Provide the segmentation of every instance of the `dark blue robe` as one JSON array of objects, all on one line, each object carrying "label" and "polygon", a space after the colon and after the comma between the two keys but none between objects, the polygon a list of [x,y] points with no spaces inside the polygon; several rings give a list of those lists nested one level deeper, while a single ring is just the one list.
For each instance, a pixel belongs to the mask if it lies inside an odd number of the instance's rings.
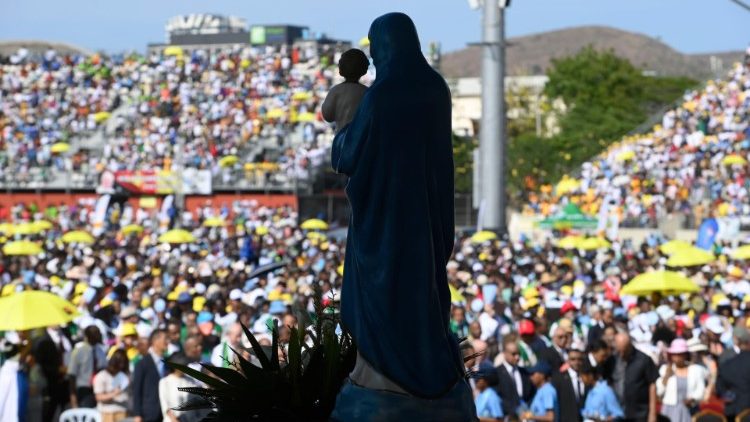
[{"label": "dark blue robe", "polygon": [[332,166],[338,172],[349,176],[346,192],[352,211],[349,222],[341,302],[342,324],[351,332],[360,353],[374,368],[411,394],[424,398],[436,398],[449,392],[463,375],[463,365],[456,338],[449,330],[450,297],[447,280],[446,265],[454,245],[454,174],[452,144],[450,92],[443,78],[429,66],[421,52],[416,30],[408,15],[391,13],[374,20],[369,33],[371,54],[376,70],[376,80],[368,90],[352,121],[336,135],[332,150]]}]

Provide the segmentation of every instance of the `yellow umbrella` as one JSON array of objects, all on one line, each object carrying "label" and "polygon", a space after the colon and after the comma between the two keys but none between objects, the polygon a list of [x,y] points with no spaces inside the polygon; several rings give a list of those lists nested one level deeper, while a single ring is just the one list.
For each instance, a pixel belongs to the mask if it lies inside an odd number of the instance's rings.
[{"label": "yellow umbrella", "polygon": [[24,291],[0,299],[0,331],[20,331],[38,328],[65,324],[71,321],[79,315],[74,305],[60,297],[52,293],[41,291]]},{"label": "yellow umbrella", "polygon": [[159,235],[158,242],[175,244],[190,243],[196,240],[194,236],[189,232],[185,230],[181,229],[174,229],[168,231],[160,236]]},{"label": "yellow umbrella", "polygon": [[34,224],[30,222],[24,222],[13,226],[12,230],[12,234],[17,235],[15,234],[24,235],[37,234],[44,230]]},{"label": "yellow umbrella", "polygon": [[634,151],[630,150],[626,151],[624,151],[616,155],[616,159],[619,161],[625,161],[632,160],[636,155]]},{"label": "yellow umbrella", "polygon": [[222,157],[219,161],[219,165],[222,167],[228,167],[232,166],[238,162],[239,158],[235,155],[229,155]]},{"label": "yellow umbrella", "polygon": [[484,243],[484,242],[493,240],[497,239],[497,237],[496,233],[489,231],[478,231],[471,236],[471,242],[476,243]]},{"label": "yellow umbrella", "polygon": [[223,218],[219,217],[210,217],[205,220],[204,219],[203,225],[207,227],[221,227],[225,225],[225,222]]},{"label": "yellow umbrella", "polygon": [[111,115],[111,113],[107,112],[99,112],[94,114],[94,120],[96,123],[100,123],[108,119]]},{"label": "yellow umbrella", "polygon": [[329,226],[325,221],[318,219],[310,219],[303,222],[300,227],[305,230],[328,230]]},{"label": "yellow umbrella", "polygon": [[308,239],[313,240],[323,241],[327,240],[327,236],[325,234],[318,232],[310,232],[306,235]]},{"label": "yellow umbrella", "polygon": [[296,100],[305,101],[310,99],[314,96],[311,92],[307,91],[303,91],[299,92],[295,92],[292,96],[292,99]]},{"label": "yellow umbrella", "polygon": [[743,157],[739,155],[733,154],[727,156],[722,160],[722,164],[725,165],[743,165],[747,164],[747,160]]},{"label": "yellow umbrella", "polygon": [[276,119],[284,117],[286,113],[283,109],[279,108],[273,108],[275,109],[270,109],[266,114],[267,119],[268,118],[276,118]]},{"label": "yellow umbrella", "polygon": [[14,241],[4,245],[2,250],[4,255],[13,256],[25,256],[38,255],[42,253],[43,249],[36,243],[29,241]]},{"label": "yellow umbrella", "polygon": [[163,54],[166,56],[176,56],[180,57],[184,55],[182,54],[184,53],[182,48],[178,46],[168,46],[163,50]]},{"label": "yellow umbrella", "polygon": [[579,247],[579,245],[583,240],[583,238],[579,236],[567,236],[557,242],[557,246],[564,249],[575,249]]},{"label": "yellow umbrella", "polygon": [[278,168],[278,164],[270,162],[263,162],[258,164],[258,169],[270,171],[279,169]]},{"label": "yellow umbrella", "polygon": [[580,186],[580,182],[578,180],[565,176],[556,186],[555,190],[557,195],[560,196],[575,190]]},{"label": "yellow umbrella", "polygon": [[608,248],[612,245],[605,239],[601,237],[590,237],[585,239],[581,240],[578,246],[579,249],[588,250],[594,250]]},{"label": "yellow umbrella", "polygon": [[255,229],[255,233],[262,236],[268,234],[269,232],[268,228],[265,226],[257,226]]},{"label": "yellow umbrella", "polygon": [[659,248],[661,252],[667,255],[671,255],[675,253],[680,250],[693,248],[693,245],[685,241],[681,240],[671,240],[661,245]]},{"label": "yellow umbrella", "polygon": [[59,142],[54,144],[50,147],[50,151],[54,153],[60,153],[67,152],[71,146],[67,143],[63,142]]},{"label": "yellow umbrella", "polygon": [[0,232],[1,232],[5,234],[12,234],[14,225],[11,223],[5,222],[7,223],[1,223],[0,226]]},{"label": "yellow umbrella", "polygon": [[449,289],[451,298],[451,302],[456,303],[465,302],[466,300],[465,298],[453,285],[449,284]]},{"label": "yellow umbrella", "polygon": [[667,261],[666,265],[670,267],[684,267],[704,265],[713,262],[716,258],[712,253],[696,247],[691,247],[689,248],[681,249],[671,255]]},{"label": "yellow umbrella", "polygon": [[300,122],[314,122],[316,119],[316,115],[313,113],[309,112],[306,112],[302,113],[297,116],[297,120]]},{"label": "yellow umbrella", "polygon": [[257,167],[256,163],[249,162],[244,164],[244,169],[247,171],[253,170]]},{"label": "yellow umbrella", "polygon": [[32,223],[38,230],[39,232],[51,229],[53,228],[53,224],[51,222],[44,220],[37,220]]},{"label": "yellow umbrella", "polygon": [[358,43],[360,46],[365,47],[370,45],[370,41],[368,36],[364,36],[366,37],[361,38]]},{"label": "yellow umbrella", "polygon": [[73,243],[88,244],[92,244],[96,241],[93,236],[87,232],[79,230],[74,230],[76,231],[71,231],[64,234],[61,239],[65,243]]},{"label": "yellow umbrella", "polygon": [[653,293],[657,292],[673,294],[696,292],[700,289],[690,279],[679,273],[671,271],[654,271],[641,274],[632,279],[630,282],[623,287],[620,293],[624,295],[647,296]]},{"label": "yellow umbrella", "polygon": [[750,259],[750,245],[745,245],[738,248],[731,252],[730,256],[734,259],[740,260],[749,259]]},{"label": "yellow umbrella", "polygon": [[125,234],[141,233],[144,229],[143,227],[137,224],[131,224],[124,226],[121,230],[122,233]]}]

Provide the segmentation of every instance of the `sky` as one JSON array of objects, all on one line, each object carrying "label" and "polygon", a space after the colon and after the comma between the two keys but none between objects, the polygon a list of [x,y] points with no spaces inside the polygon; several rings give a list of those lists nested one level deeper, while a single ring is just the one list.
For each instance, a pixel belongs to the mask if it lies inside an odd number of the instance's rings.
[{"label": "sky", "polygon": [[[165,42],[164,25],[169,18],[176,15],[194,13],[211,13],[244,17],[249,24],[274,24],[285,23],[309,26],[312,31],[335,38],[355,41],[366,35],[371,21],[383,13],[399,11],[409,14],[415,22],[423,45],[433,41],[440,42],[443,52],[464,48],[469,43],[479,41],[481,32],[481,11],[470,9],[466,0],[138,0],[0,0],[0,40],[30,39],[66,42],[93,50],[116,52],[131,50],[144,51],[148,42]],[[581,25],[597,25],[610,26],[655,37],[683,53],[714,52],[745,49],[750,43],[750,13],[728,0],[513,0],[506,14],[506,34],[510,37]]]}]

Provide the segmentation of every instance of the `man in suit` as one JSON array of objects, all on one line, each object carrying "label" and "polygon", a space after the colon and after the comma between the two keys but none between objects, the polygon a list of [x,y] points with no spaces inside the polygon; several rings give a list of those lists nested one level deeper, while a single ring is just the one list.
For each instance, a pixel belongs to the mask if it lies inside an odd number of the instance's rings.
[{"label": "man in suit", "polygon": [[551,380],[553,386],[557,392],[561,421],[581,421],[581,410],[584,404],[587,390],[580,376],[580,372],[586,356],[580,348],[572,348],[568,354],[567,370],[559,372],[553,374]]},{"label": "man in suit", "polygon": [[558,325],[553,334],[552,342],[553,344],[544,350],[539,357],[541,361],[545,359],[552,369],[553,373],[559,372],[561,367],[568,359],[568,353],[567,349],[572,339],[572,332],[567,331],[562,325]]},{"label": "man in suit", "polygon": [[52,422],[57,414],[65,408],[69,400],[69,386],[65,374],[64,358],[66,353],[70,352],[71,343],[65,332],[59,327],[48,327],[42,336],[34,339],[32,353],[36,362],[41,368],[47,383],[46,395],[43,410],[43,421]]},{"label": "man in suit", "polygon": [[517,409],[522,402],[530,404],[534,391],[529,376],[524,369],[518,366],[520,355],[517,336],[513,334],[508,334],[503,339],[503,352],[504,362],[497,367],[499,382],[495,387],[496,391],[502,400],[502,408],[504,416],[518,417]]},{"label": "man in suit", "polygon": [[619,402],[623,407],[626,421],[641,421],[656,422],[658,413],[657,407],[656,381],[659,376],[658,371],[652,359],[634,347],[628,333],[622,332],[615,335],[615,353],[612,374],[612,385]]},{"label": "man in suit", "polygon": [[150,346],[148,352],[135,366],[133,377],[133,411],[135,418],[135,422],[159,422],[163,420],[163,416],[160,404],[158,388],[159,380],[166,375],[167,369],[163,360],[168,346],[168,337],[166,331],[158,329],[152,332],[149,339]]},{"label": "man in suit", "polygon": [[716,387],[717,393],[728,400],[725,409],[725,413],[730,421],[734,420],[734,416],[746,409],[750,408],[750,333],[747,328],[739,326],[734,328],[733,333],[736,345],[739,349],[739,353],[734,357],[719,366],[718,377]]}]

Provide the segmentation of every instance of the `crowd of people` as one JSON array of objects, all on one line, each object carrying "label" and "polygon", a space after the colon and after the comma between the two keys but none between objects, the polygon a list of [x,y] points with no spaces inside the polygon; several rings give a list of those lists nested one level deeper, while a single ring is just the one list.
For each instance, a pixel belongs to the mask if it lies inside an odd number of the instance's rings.
[{"label": "crowd of people", "polygon": [[[0,219],[13,223],[44,219],[54,226],[37,234],[6,234],[6,243],[20,237],[40,242],[45,252],[37,256],[3,256],[0,272],[0,293],[5,297],[26,290],[47,290],[71,301],[82,314],[67,326],[4,334],[0,394],[0,413],[14,420],[53,420],[54,415],[69,407],[96,407],[107,421],[132,416],[144,420],[189,420],[192,414],[170,410],[187,398],[175,388],[197,382],[178,372],[170,372],[162,362],[165,357],[200,370],[200,363],[230,367],[234,350],[250,350],[238,322],[247,325],[263,345],[270,345],[270,319],[281,321],[281,347],[285,347],[289,328],[298,323],[296,309],[314,311],[314,290],[319,286],[327,305],[337,305],[342,280],[344,241],[300,228],[296,211],[290,207],[265,207],[250,201],[217,208],[210,203],[191,212],[175,213],[137,208],[126,202],[112,205],[94,244],[60,242],[63,233],[76,229],[93,231],[94,204],[40,208],[30,203],[0,208]],[[481,420],[654,420],[657,415],[684,422],[700,409],[713,409],[733,416],[750,407],[750,357],[749,313],[750,293],[746,262],[731,258],[729,245],[716,245],[722,254],[713,264],[681,269],[699,287],[699,292],[635,297],[619,293],[636,274],[665,268],[664,239],[654,234],[641,244],[615,240],[611,246],[593,251],[563,249],[552,242],[490,240],[478,243],[458,232],[453,257],[447,267],[453,306],[449,324],[461,343]],[[157,236],[175,224],[194,233],[196,241],[179,245],[159,243]],[[283,268],[251,279],[253,270],[283,260]],[[227,224],[207,228],[205,222],[219,218]],[[122,230],[135,224],[143,230]]]},{"label": "crowd of people", "polygon": [[[218,51],[198,50],[176,54],[133,55],[125,57],[62,55],[49,51],[40,58],[28,54],[0,67],[0,144],[2,172],[0,179],[17,184],[54,179],[57,173],[70,172],[96,182],[103,170],[171,170],[179,168],[210,169],[219,182],[230,185],[239,180],[249,180],[268,185],[308,176],[332,137],[332,128],[320,117],[320,106],[325,95],[339,77],[334,66],[342,52],[332,48],[270,47],[237,48]],[[75,148],[75,140],[85,138],[107,127],[109,131],[101,149]],[[232,161],[220,161],[227,156],[240,157]],[[55,144],[68,144],[68,148],[56,149]]]},{"label": "crowd of people", "polygon": [[656,227],[659,221],[669,215],[684,216],[686,226],[695,228],[706,217],[737,217],[746,225],[750,224],[750,206],[747,201],[750,179],[748,175],[748,152],[750,146],[750,59],[734,65],[726,78],[708,81],[702,88],[685,93],[679,105],[665,113],[660,124],[654,126],[650,133],[625,138],[582,166],[574,177],[562,184],[545,186],[532,196],[526,212],[548,216],[556,213],[568,202],[577,203],[587,214],[596,215],[603,210],[616,214],[622,225],[637,227]]}]

